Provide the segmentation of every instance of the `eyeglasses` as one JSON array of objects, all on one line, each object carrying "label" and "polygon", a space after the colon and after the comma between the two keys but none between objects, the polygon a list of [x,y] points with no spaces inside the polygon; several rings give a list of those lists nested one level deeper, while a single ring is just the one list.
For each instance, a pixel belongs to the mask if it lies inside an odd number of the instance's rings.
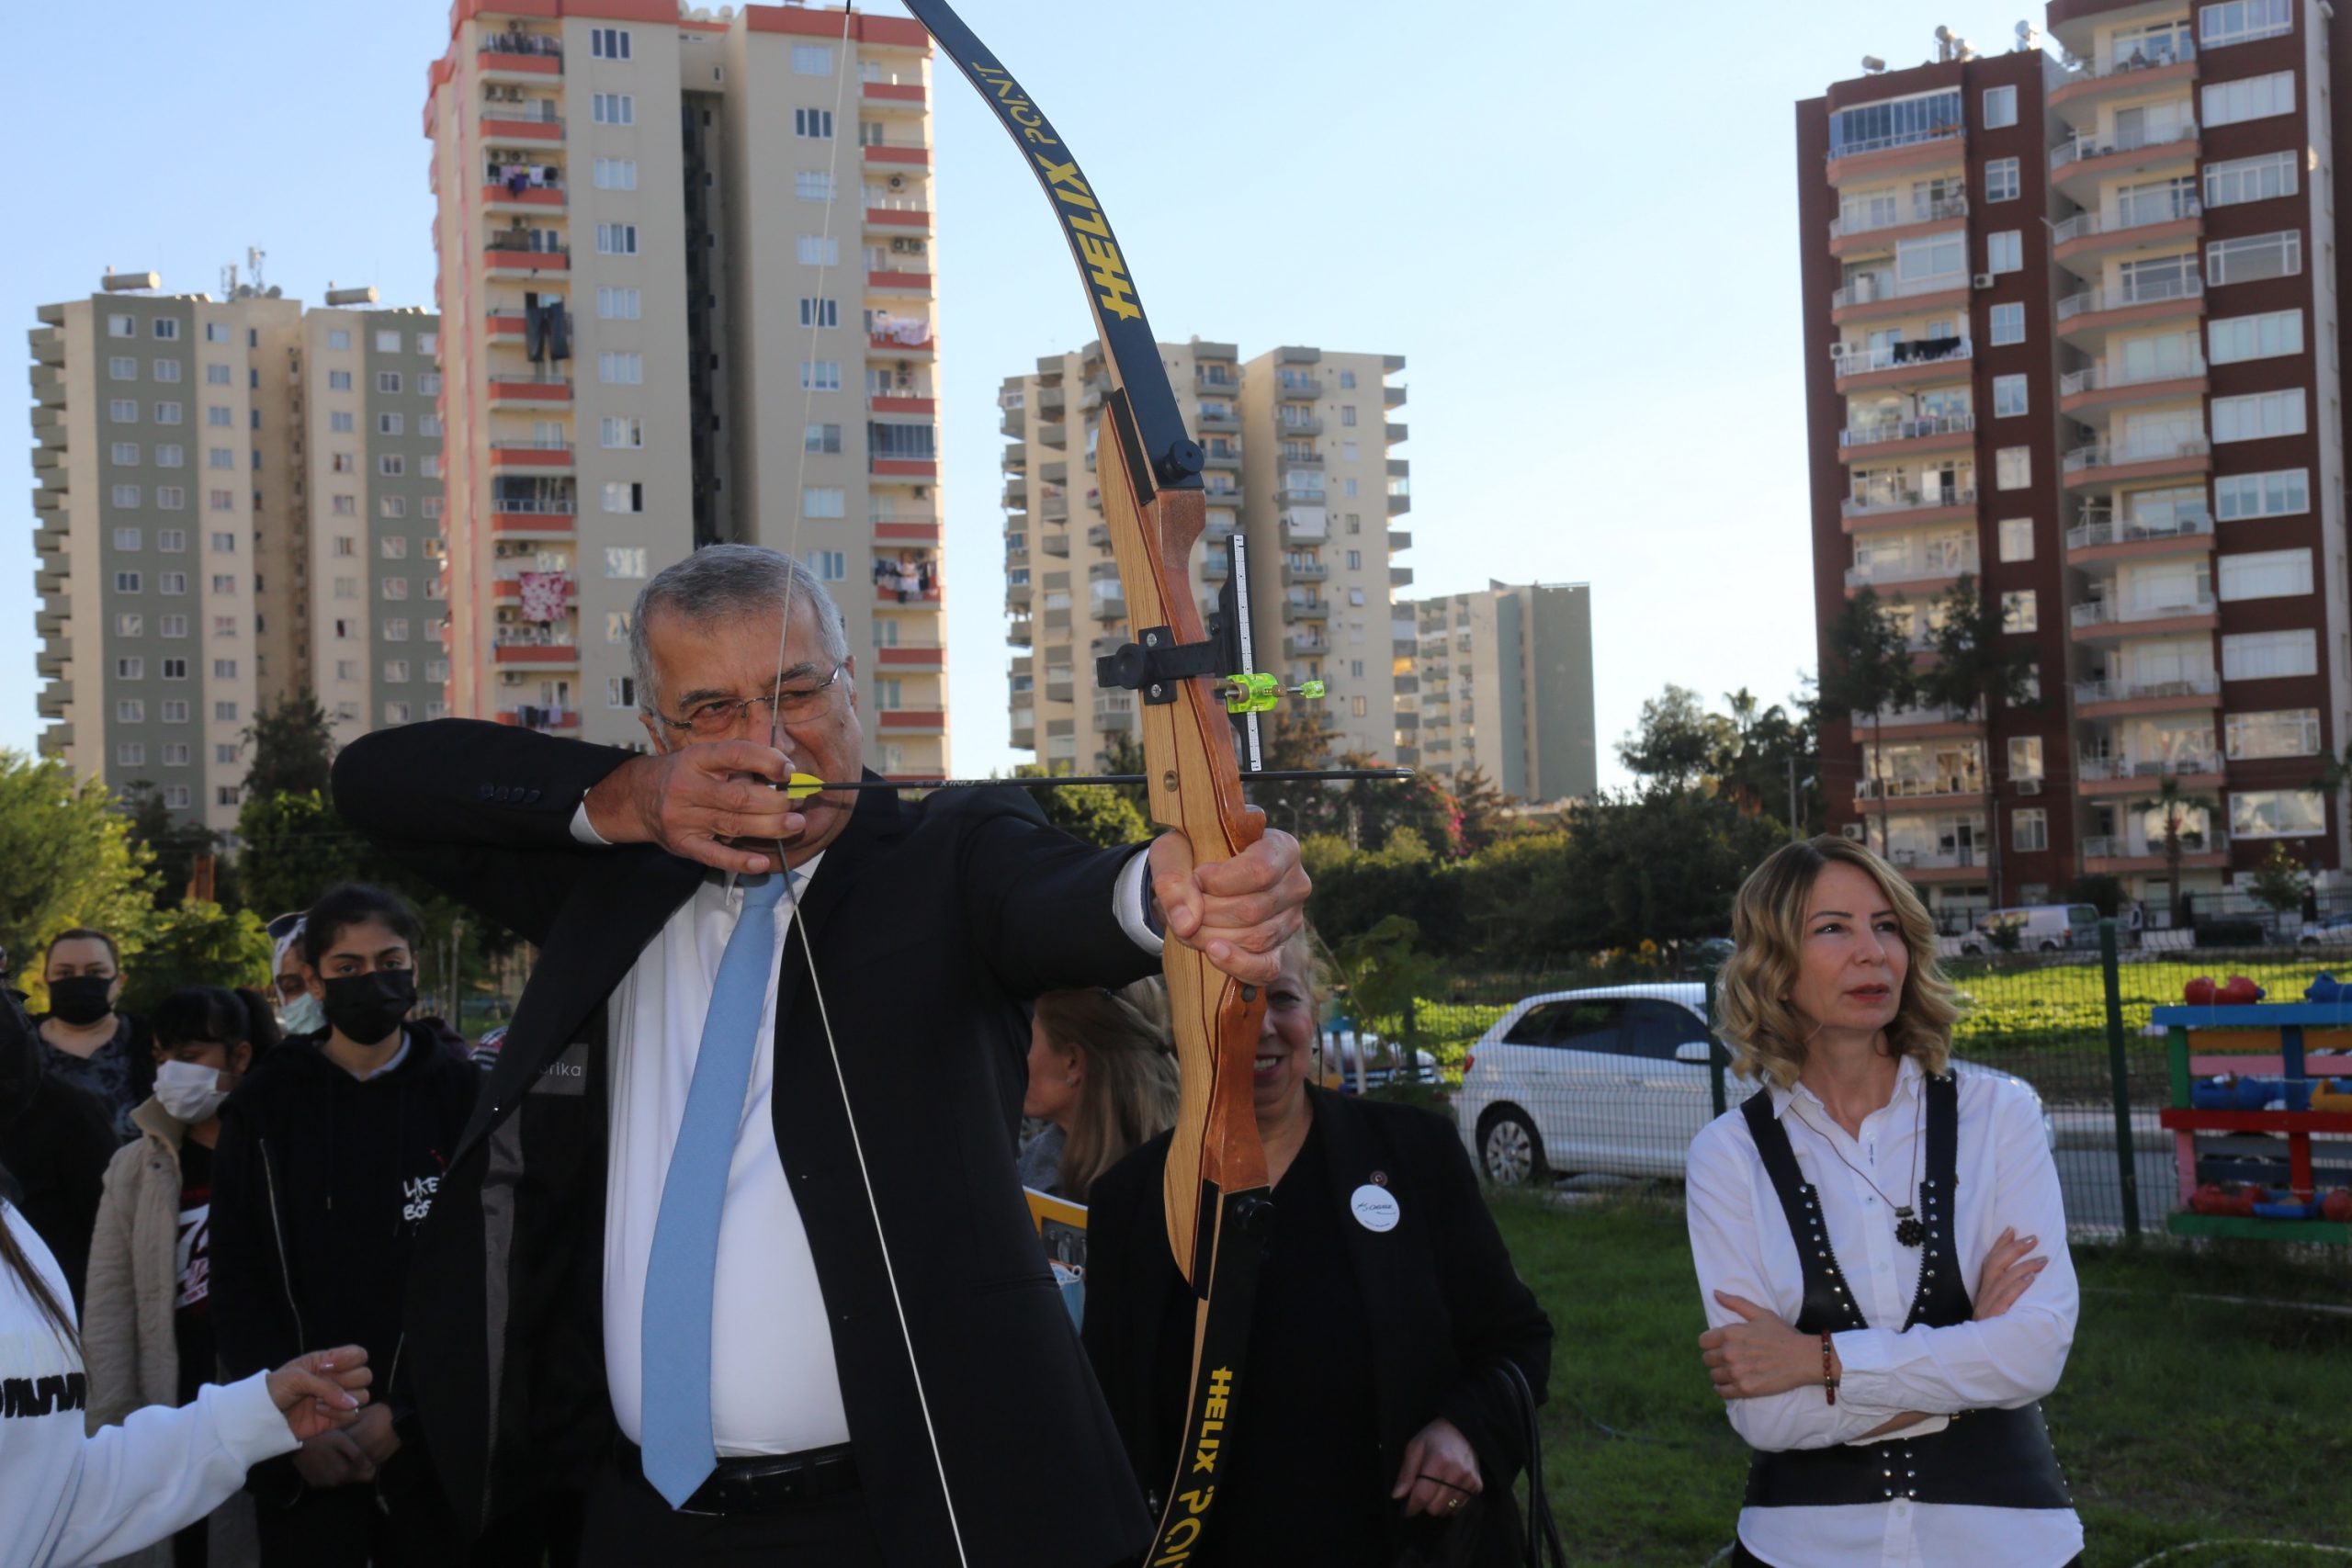
[{"label": "eyeglasses", "polygon": [[273,942],[281,942],[303,926],[307,911],[294,911],[278,916],[270,920],[265,928],[266,933]]},{"label": "eyeglasses", "polygon": [[697,703],[678,718],[656,712],[655,716],[673,730],[688,730],[701,739],[722,739],[735,732],[743,716],[757,707],[767,707],[780,725],[790,726],[809,722],[823,716],[831,705],[830,693],[846,667],[838,663],[823,681],[811,686],[782,689],[773,694],[739,699],[714,699]]}]

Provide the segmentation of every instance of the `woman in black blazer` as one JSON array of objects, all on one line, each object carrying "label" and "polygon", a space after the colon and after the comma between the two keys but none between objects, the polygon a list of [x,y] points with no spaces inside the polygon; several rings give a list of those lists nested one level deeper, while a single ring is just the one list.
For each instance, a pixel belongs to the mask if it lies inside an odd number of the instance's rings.
[{"label": "woman in black blazer", "polygon": [[[1477,1533],[1469,1563],[1516,1562],[1521,1533],[1509,1487],[1522,1463],[1518,1407],[1497,1363],[1515,1362],[1540,1400],[1547,1384],[1552,1328],[1516,1271],[1484,1203],[1471,1163],[1451,1122],[1408,1105],[1343,1097],[1310,1086],[1317,1009],[1305,932],[1285,950],[1281,981],[1271,987],[1254,1083],[1258,1122],[1267,1150],[1275,1214],[1253,1314],[1243,1385],[1252,1391],[1227,1436],[1232,1454],[1197,1563],[1392,1563],[1408,1546],[1434,1547],[1452,1528]],[[1113,1168],[1091,1190],[1085,1347],[1155,1513],[1174,1474],[1190,1368],[1194,1309],[1168,1246],[1160,1190],[1170,1135],[1162,1134]]]}]

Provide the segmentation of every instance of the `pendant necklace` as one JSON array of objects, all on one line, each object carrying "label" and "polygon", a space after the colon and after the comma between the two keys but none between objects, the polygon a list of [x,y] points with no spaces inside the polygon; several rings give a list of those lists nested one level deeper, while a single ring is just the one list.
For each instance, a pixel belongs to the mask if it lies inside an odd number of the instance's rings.
[{"label": "pendant necklace", "polygon": [[1895,1217],[1894,1236],[1900,1246],[1916,1248],[1922,1246],[1928,1235],[1924,1223],[1916,1213],[1914,1205],[1918,1190],[1921,1122],[1923,1119],[1924,1091],[1919,1096],[1919,1110],[1915,1111],[1914,1164],[1910,1191],[1913,1201],[1898,1206],[1875,1181],[1845,1156],[1833,1139],[1812,1122],[1792,1100],[1791,1109],[1798,1111],[1798,1119],[1822,1137],[1832,1154],[1886,1202]]}]

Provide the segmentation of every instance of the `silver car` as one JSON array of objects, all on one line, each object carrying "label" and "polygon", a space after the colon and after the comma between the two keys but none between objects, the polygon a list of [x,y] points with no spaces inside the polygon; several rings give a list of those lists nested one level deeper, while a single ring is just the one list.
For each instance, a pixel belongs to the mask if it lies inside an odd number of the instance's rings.
[{"label": "silver car", "polygon": [[[1700,982],[1670,982],[1542,993],[1515,1004],[1472,1046],[1454,1103],[1459,1129],[1483,1175],[1498,1185],[1515,1185],[1586,1172],[1627,1177],[1680,1177],[1691,1140],[1713,1117],[1704,987]],[[1727,1099],[1735,1105],[1755,1091],[1753,1082],[1734,1077],[1726,1080]],[[1992,1069],[1954,1059],[1957,1073],[1994,1073]]]}]

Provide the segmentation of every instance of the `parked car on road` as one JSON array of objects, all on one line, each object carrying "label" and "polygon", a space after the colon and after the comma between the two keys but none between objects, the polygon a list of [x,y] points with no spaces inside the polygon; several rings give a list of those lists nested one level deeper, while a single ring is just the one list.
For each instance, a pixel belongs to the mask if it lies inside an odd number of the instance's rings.
[{"label": "parked car on road", "polygon": [[[1694,982],[1669,982],[1566,990],[1531,997],[1514,1005],[1471,1047],[1454,1103],[1458,1127],[1483,1175],[1498,1185],[1517,1185],[1557,1176],[1590,1173],[1629,1177],[1680,1177],[1690,1143],[1713,1115],[1704,986]],[[1756,1090],[1753,1081],[1733,1077],[1727,1082],[1728,1099],[1736,1104]],[[1993,1073],[1993,1069],[1954,1059],[1958,1073]]]},{"label": "parked car on road", "polygon": [[2311,946],[2352,944],[2352,911],[2342,911],[2325,916],[2320,919],[2301,922],[2298,939],[2299,944]]},{"label": "parked car on road", "polygon": [[[2100,917],[2096,906],[2086,904],[2018,907],[1991,910],[1979,919],[1974,929],[1960,939],[1960,952],[1966,955],[1980,955],[2000,951],[2049,952],[2098,945]],[[2008,943],[1999,933],[2014,930],[2016,941]]]}]

